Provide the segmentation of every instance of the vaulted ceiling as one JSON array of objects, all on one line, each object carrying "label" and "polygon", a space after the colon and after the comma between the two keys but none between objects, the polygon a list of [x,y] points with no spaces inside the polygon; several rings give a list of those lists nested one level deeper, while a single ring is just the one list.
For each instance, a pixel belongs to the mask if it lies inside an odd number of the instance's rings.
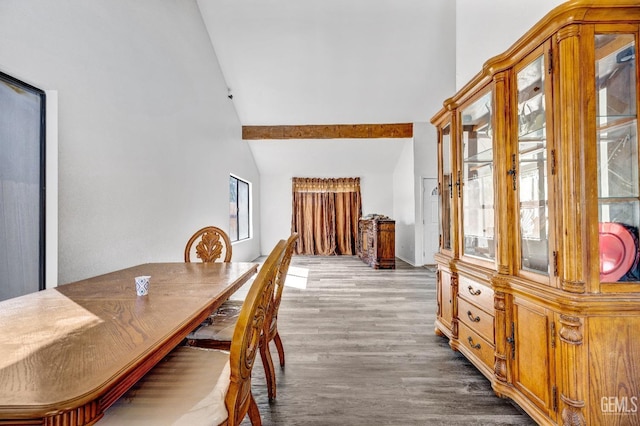
[{"label": "vaulted ceiling", "polygon": [[455,1],[449,0],[198,0],[200,9],[234,102],[242,125],[278,125],[426,122],[434,111],[429,108],[429,94],[437,90],[440,81],[434,77],[442,65],[438,46],[443,40],[443,21],[450,27],[454,25]]},{"label": "vaulted ceiling", "polygon": [[[440,44],[455,25],[455,0],[198,0],[201,12],[242,126],[267,125],[356,124],[428,122],[444,98],[440,95],[436,101],[430,96],[434,93],[443,94],[438,72],[442,72],[443,61]],[[281,156],[277,144],[270,144],[271,152]],[[307,158],[316,145],[310,145],[305,153]],[[257,159],[260,168],[268,167],[262,160]],[[264,148],[260,150],[262,158],[268,155]],[[285,142],[280,148],[288,152]],[[318,149],[327,149],[326,143]]]}]

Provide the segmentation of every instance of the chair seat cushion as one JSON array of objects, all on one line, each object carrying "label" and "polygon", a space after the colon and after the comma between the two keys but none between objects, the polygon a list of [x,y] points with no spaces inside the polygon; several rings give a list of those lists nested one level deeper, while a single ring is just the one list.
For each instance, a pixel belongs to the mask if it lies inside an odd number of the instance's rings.
[{"label": "chair seat cushion", "polygon": [[228,416],[225,401],[230,381],[229,353],[227,351],[213,350],[182,346],[174,350],[106,411],[99,425],[190,425],[218,425],[224,422]]}]

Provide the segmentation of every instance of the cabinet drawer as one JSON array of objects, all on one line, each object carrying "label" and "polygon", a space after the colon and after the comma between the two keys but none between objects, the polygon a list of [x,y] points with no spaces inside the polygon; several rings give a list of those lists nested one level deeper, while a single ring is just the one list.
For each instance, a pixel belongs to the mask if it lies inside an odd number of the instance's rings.
[{"label": "cabinet drawer", "polygon": [[493,345],[471,329],[465,324],[465,323],[461,322],[459,324],[459,339],[460,345],[473,355],[491,370],[493,370],[495,361],[494,356],[495,349]]},{"label": "cabinet drawer", "polygon": [[458,316],[461,321],[465,323],[468,327],[476,332],[490,342],[494,343],[494,317],[470,303],[463,298],[458,298]]},{"label": "cabinet drawer", "polygon": [[477,306],[490,313],[494,313],[494,290],[487,286],[461,276],[459,278],[459,283],[458,294]]}]

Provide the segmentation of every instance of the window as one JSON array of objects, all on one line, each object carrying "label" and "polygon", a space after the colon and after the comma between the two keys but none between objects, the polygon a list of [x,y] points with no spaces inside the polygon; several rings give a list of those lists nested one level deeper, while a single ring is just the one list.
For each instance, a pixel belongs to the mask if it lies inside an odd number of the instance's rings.
[{"label": "window", "polygon": [[40,290],[45,288],[44,278],[45,186],[45,95],[43,91],[0,72],[0,301]]},{"label": "window", "polygon": [[250,238],[250,184],[232,175],[230,178],[230,220],[229,235],[232,242]]}]

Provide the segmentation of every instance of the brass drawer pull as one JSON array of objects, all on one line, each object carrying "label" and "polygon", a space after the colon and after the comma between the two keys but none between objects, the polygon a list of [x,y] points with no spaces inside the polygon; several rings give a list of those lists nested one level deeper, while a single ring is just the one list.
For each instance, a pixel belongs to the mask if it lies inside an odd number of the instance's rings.
[{"label": "brass drawer pull", "polygon": [[481,290],[474,290],[474,288],[470,285],[469,284],[468,289],[469,293],[472,295],[477,296],[481,294]]},{"label": "brass drawer pull", "polygon": [[469,345],[470,343],[471,348],[476,349],[481,349],[481,345],[480,343],[476,344],[473,343],[473,340],[471,336],[469,336],[468,339]]},{"label": "brass drawer pull", "polygon": [[472,322],[478,322],[480,321],[480,317],[479,316],[473,317],[471,311],[468,311],[467,314],[469,318]]}]

